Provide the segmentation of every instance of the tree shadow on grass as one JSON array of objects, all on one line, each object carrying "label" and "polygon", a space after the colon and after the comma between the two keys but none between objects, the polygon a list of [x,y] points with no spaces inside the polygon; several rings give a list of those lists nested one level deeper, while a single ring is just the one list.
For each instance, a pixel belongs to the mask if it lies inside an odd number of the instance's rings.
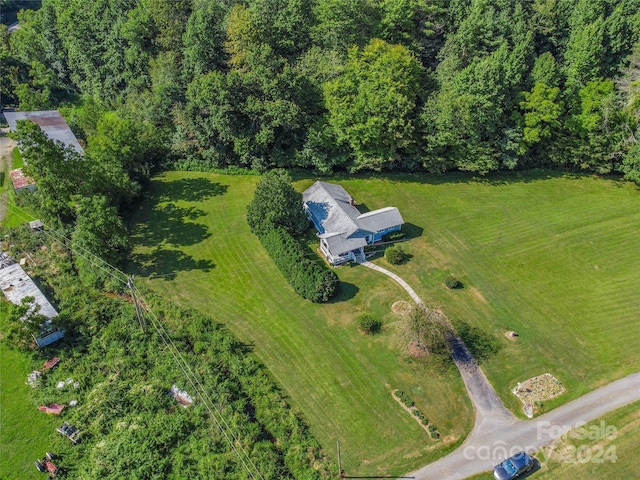
[{"label": "tree shadow on grass", "polygon": [[353,299],[358,292],[360,288],[353,284],[348,282],[340,281],[338,290],[337,295],[328,302],[329,304],[342,302],[347,301]]},{"label": "tree shadow on grass", "polygon": [[156,277],[161,277],[167,280],[173,280],[179,271],[202,270],[207,272],[216,267],[211,260],[196,260],[192,257],[179,250],[169,249],[165,249],[158,247],[150,253],[133,254],[132,260],[139,274],[153,278]]},{"label": "tree shadow on grass", "polygon": [[168,202],[182,200],[192,202],[204,201],[212,197],[222,195],[226,193],[228,189],[228,185],[224,185],[210,180],[206,178],[185,178],[174,181],[164,182],[155,180],[151,182],[154,190],[159,192],[158,201],[163,202]]},{"label": "tree shadow on grass", "polygon": [[464,322],[456,323],[456,329],[458,333],[475,359],[479,363],[488,359],[498,353],[501,348],[501,345],[499,341],[495,336],[488,334],[479,328],[471,326]]},{"label": "tree shadow on grass", "polygon": [[211,235],[206,226],[195,222],[199,217],[206,215],[204,211],[194,207],[180,207],[173,203],[158,205],[150,212],[144,223],[139,224],[134,236],[135,242],[148,247],[156,247],[162,244],[169,244],[176,247],[191,245],[201,242]]}]

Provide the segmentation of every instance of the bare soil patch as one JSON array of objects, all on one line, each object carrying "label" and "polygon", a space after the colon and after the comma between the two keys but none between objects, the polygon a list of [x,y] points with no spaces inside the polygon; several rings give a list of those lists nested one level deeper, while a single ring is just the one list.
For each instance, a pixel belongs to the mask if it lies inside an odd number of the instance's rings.
[{"label": "bare soil patch", "polygon": [[428,357],[428,352],[423,348],[418,347],[416,343],[417,342],[411,342],[408,346],[407,348],[409,356],[413,358],[424,358]]},{"label": "bare soil patch", "polygon": [[528,417],[532,418],[537,407],[537,403],[552,399],[561,395],[567,390],[564,387],[554,376],[549,373],[533,377],[518,384],[511,390],[523,403],[523,410]]}]

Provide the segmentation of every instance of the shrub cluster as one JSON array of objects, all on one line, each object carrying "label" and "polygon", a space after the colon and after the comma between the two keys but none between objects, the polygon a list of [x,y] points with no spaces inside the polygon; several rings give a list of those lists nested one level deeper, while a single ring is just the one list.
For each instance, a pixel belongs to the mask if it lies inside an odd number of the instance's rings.
[{"label": "shrub cluster", "polygon": [[276,265],[293,288],[295,292],[304,298],[316,303],[325,302],[329,300],[335,295],[339,282],[337,275],[326,267],[305,257],[303,248],[283,227],[276,227],[260,237],[261,243]]},{"label": "shrub cluster", "polygon": [[415,406],[414,402],[407,394],[400,390],[399,390],[397,391],[396,392],[396,396],[406,407],[410,408]]},{"label": "shrub cluster", "polygon": [[361,331],[367,334],[372,334],[376,333],[380,330],[381,326],[381,321],[369,314],[364,314],[359,317],[358,322],[359,327]]},{"label": "shrub cluster", "polygon": [[406,233],[401,231],[396,231],[384,235],[382,238],[383,242],[396,241],[402,239],[406,236]]},{"label": "shrub cluster", "polygon": [[390,264],[394,265],[398,265],[404,263],[408,260],[409,256],[402,248],[400,245],[392,245],[387,247],[385,251],[385,257]]},{"label": "shrub cluster", "polygon": [[413,409],[412,413],[415,417],[419,419],[422,425],[428,425],[429,421],[427,417],[425,416],[423,412],[418,409]]},{"label": "shrub cluster", "polygon": [[428,430],[432,439],[436,440],[436,439],[441,438],[436,426],[430,424],[428,419],[421,410],[416,407],[414,402],[407,394],[400,390],[397,390],[395,393],[396,397],[408,408],[413,416],[418,419],[423,426],[428,426]]},{"label": "shrub cluster", "polygon": [[461,281],[451,275],[449,275],[445,280],[445,285],[450,289],[458,289],[463,287],[463,285]]}]

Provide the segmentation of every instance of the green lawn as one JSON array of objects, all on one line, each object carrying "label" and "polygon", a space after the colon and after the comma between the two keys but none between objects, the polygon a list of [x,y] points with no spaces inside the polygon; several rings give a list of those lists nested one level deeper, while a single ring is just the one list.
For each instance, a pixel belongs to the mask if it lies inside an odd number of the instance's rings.
[{"label": "green lawn", "polygon": [[[135,217],[141,222],[135,230],[134,240],[138,245],[133,256],[141,275],[161,275],[149,280],[152,287],[164,295],[197,309],[225,324],[243,341],[250,344],[288,394],[292,405],[303,413],[313,432],[331,456],[336,457],[336,442],[340,440],[343,469],[351,475],[400,474],[424,464],[461,440],[471,427],[471,410],[456,369],[439,375],[421,366],[398,358],[393,347],[393,318],[389,310],[393,301],[408,299],[402,289],[381,275],[358,268],[343,267],[337,271],[344,283],[341,298],[328,305],[315,305],[295,295],[246,225],[245,211],[258,179],[253,176],[223,176],[208,174],[169,173],[153,181],[146,202]],[[391,392],[397,388],[404,390],[442,433],[445,441],[433,442],[414,420],[392,399]],[[358,334],[355,317],[363,312],[371,312],[386,323],[383,333],[373,337]]]},{"label": "green lawn", "polygon": [[[640,464],[637,460],[637,447],[640,441],[640,401],[621,408],[582,427],[580,431],[570,432],[565,439],[535,454],[540,463],[540,469],[531,475],[532,480],[549,480],[561,478],[596,478],[604,480],[635,479],[640,478]],[[488,472],[468,478],[468,480],[493,480],[493,475]]]},{"label": "green lawn", "polygon": [[18,479],[23,480],[43,478],[43,474],[38,472],[34,466],[34,460],[43,457],[46,451],[55,451],[55,428],[59,426],[58,418],[38,411],[35,405],[28,400],[30,388],[26,383],[27,375],[33,370],[31,357],[24,353],[9,349],[6,345],[0,344],[0,476],[3,480]]},{"label": "green lawn", "polygon": [[[636,241],[640,223],[640,196],[634,186],[611,179],[532,172],[525,175],[492,176],[478,180],[463,174],[438,177],[403,175],[337,179],[367,210],[391,205],[399,207],[412,237],[403,247],[414,257],[405,265],[391,268],[381,257],[375,261],[401,274],[427,302],[440,306],[456,326],[469,325],[476,333],[476,343],[484,348],[483,368],[507,406],[519,414],[521,406],[509,390],[519,381],[550,371],[567,387],[567,394],[542,406],[545,410],[640,368],[640,333],[635,326],[640,303],[637,293],[640,276],[640,242]],[[344,469],[351,475],[401,474],[442,454],[391,400],[390,391],[396,387],[406,391],[453,445],[471,426],[471,410],[455,370],[442,377],[397,357],[393,344],[393,319],[389,305],[408,296],[392,280],[360,267],[341,267],[337,271],[344,285],[342,297],[330,305],[315,306],[295,296],[246,226],[245,209],[258,179],[254,177],[185,173],[169,173],[153,181],[147,200],[136,214],[134,265],[154,289],[169,297],[207,313],[226,325],[241,339],[250,344],[307,419],[313,432],[330,453],[340,439]],[[376,338],[358,335],[354,319],[362,312],[372,312],[385,321],[384,333]],[[446,290],[442,282],[450,272],[465,284],[462,290]],[[516,330],[520,336],[514,342],[503,335],[506,330]],[[313,180],[300,178],[295,187],[303,191]]]},{"label": "green lawn", "polygon": [[[530,174],[497,176],[477,181],[466,175],[445,176],[438,179],[408,176],[389,179],[345,180],[340,183],[359,201],[365,201],[368,208],[378,208],[386,204],[398,206],[406,221],[423,229],[421,236],[404,244],[413,258],[407,265],[392,268],[410,283],[423,297],[442,307],[454,324],[465,323],[478,329],[500,349],[482,362],[485,372],[503,400],[514,411],[521,415],[521,405],[510,391],[517,382],[547,372],[553,373],[568,389],[565,395],[543,406],[547,409],[630,373],[640,369],[640,331],[637,326],[640,297],[637,293],[640,282],[640,194],[634,185],[614,180],[584,176],[568,177],[535,172]],[[466,288],[452,291],[442,287],[442,281],[449,271],[461,280]],[[513,329],[521,335],[516,341],[508,340],[502,333]]]},{"label": "green lawn", "polygon": [[0,218],[0,227],[9,228],[18,226],[22,224],[36,219],[36,217],[24,207],[18,207],[16,204],[16,195],[12,185],[11,179],[9,172],[14,169],[20,168],[24,166],[23,160],[18,148],[14,148],[11,153],[11,160],[10,165],[4,162],[0,162],[0,168],[4,169],[0,173],[0,196],[5,195],[1,201],[6,203],[4,218]]}]

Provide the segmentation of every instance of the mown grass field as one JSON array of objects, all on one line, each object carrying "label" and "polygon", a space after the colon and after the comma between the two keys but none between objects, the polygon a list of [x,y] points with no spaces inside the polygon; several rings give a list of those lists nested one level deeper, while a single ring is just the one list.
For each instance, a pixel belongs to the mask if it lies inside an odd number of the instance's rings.
[{"label": "mown grass field", "polygon": [[[540,463],[540,468],[528,477],[537,480],[549,480],[561,478],[596,478],[604,480],[635,479],[640,477],[640,464],[637,460],[637,447],[640,441],[640,403],[636,402],[621,408],[603,417],[584,426],[578,431],[569,432],[565,438],[535,454]],[[493,480],[493,475],[489,472],[470,477],[470,480]]]},{"label": "mown grass field", "polygon": [[[440,455],[468,432],[472,422],[471,407],[463,392],[463,386],[455,368],[441,374],[397,357],[393,341],[393,318],[390,308],[394,301],[408,299],[400,287],[360,268],[342,267],[338,272],[344,284],[340,298],[327,305],[315,305],[295,295],[249,230],[245,220],[246,205],[252,197],[258,177],[169,173],[153,181],[147,201],[138,212],[134,240],[138,245],[133,256],[134,263],[141,266],[139,274],[150,276],[148,283],[163,295],[200,310],[226,325],[243,341],[250,344],[289,396],[291,404],[303,413],[313,432],[331,456],[336,458],[336,442],[340,441],[343,470],[352,475],[390,474],[400,475]],[[434,442],[392,397],[391,392],[398,388],[406,392],[442,433],[444,441]],[[371,312],[385,322],[383,333],[373,337],[359,334],[355,319],[362,312]]]},{"label": "mown grass field", "polygon": [[[636,291],[640,280],[640,243],[636,241],[640,222],[640,193],[630,184],[582,175],[574,177],[535,172],[478,179],[463,174],[432,177],[411,175],[337,179],[366,210],[397,205],[412,237],[403,247],[413,256],[407,264],[391,268],[382,257],[375,261],[399,273],[428,302],[441,307],[457,328],[470,327],[482,353],[482,366],[501,397],[515,413],[522,410],[510,390],[518,381],[550,371],[567,387],[567,394],[540,407],[545,410],[640,368],[640,333],[635,326],[640,304]],[[160,293],[212,315],[253,348],[291,398],[291,403],[303,412],[314,433],[331,455],[337,440],[341,441],[343,468],[351,475],[402,474],[444,452],[424,438],[422,431],[394,404],[389,392],[396,387],[406,391],[449,439],[456,442],[470,427],[472,414],[460,380],[453,369],[441,377],[415,363],[399,359],[393,343],[393,316],[389,314],[392,302],[409,298],[392,280],[356,266],[337,269],[344,286],[340,299],[328,305],[313,305],[295,296],[245,225],[245,210],[258,178],[171,172],[154,180],[145,202],[135,216],[133,269]],[[365,338],[356,331],[355,317],[369,311],[386,321],[383,335]],[[462,290],[446,290],[442,281],[451,273],[465,283]],[[301,191],[312,183],[312,179],[299,179],[295,186]],[[508,340],[503,334],[510,329],[519,332],[518,340]]]},{"label": "mown grass field", "polygon": [[37,471],[34,466],[34,461],[43,457],[46,451],[55,451],[55,430],[59,425],[57,417],[47,415],[37,410],[36,406],[28,400],[30,387],[26,383],[27,375],[33,370],[31,357],[27,354],[9,349],[6,345],[0,344],[0,477],[4,480],[35,480],[43,478],[43,474]]},{"label": "mown grass field", "polygon": [[[567,394],[542,406],[543,411],[640,368],[640,332],[637,328],[637,316],[640,309],[640,243],[636,240],[640,227],[640,192],[632,184],[588,176],[563,176],[535,172],[517,176],[497,176],[478,180],[462,175],[432,179],[406,176],[394,179],[346,180],[341,183],[358,199],[376,199],[370,208],[377,208],[386,202],[399,207],[406,221],[423,229],[421,236],[404,244],[413,258],[407,265],[392,268],[410,283],[426,299],[441,307],[458,328],[464,323],[479,330],[498,350],[482,361],[483,368],[501,397],[511,409],[521,415],[521,405],[510,392],[517,382],[547,372],[557,377],[567,389]],[[442,289],[442,281],[450,272],[464,283],[465,288],[457,290]],[[521,335],[514,342],[502,334],[513,329]]]}]

